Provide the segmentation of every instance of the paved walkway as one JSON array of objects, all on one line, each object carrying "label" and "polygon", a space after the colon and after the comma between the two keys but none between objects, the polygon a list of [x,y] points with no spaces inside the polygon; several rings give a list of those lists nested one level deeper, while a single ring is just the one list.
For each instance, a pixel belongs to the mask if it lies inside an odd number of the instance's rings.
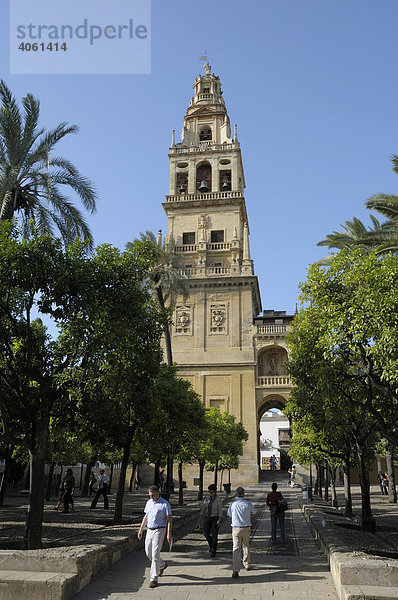
[{"label": "paved walkway", "polygon": [[149,598],[172,600],[259,600],[272,598],[276,600],[325,599],[338,599],[324,555],[313,539],[296,501],[297,491],[280,488],[289,501],[289,510],[286,516],[286,528],[287,540],[285,544],[279,542],[271,547],[269,513],[264,504],[265,489],[259,486],[246,491],[247,498],[253,501],[258,511],[253,523],[251,547],[252,571],[241,571],[238,579],[232,579],[231,561],[232,549],[229,518],[225,518],[220,531],[218,552],[216,558],[209,558],[207,544],[202,534],[192,532],[192,522],[174,544],[171,554],[165,542],[163,556],[169,565],[157,588],[149,589],[149,564],[144,552],[132,552],[98,577],[76,596],[74,600],[143,600]]}]

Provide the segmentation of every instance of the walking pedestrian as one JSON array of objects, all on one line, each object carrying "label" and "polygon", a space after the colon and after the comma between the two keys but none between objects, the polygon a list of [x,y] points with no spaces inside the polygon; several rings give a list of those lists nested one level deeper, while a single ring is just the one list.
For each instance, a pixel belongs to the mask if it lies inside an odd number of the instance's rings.
[{"label": "walking pedestrian", "polygon": [[97,481],[97,480],[93,471],[90,472],[89,485],[89,495],[91,496],[94,492],[93,487]]},{"label": "walking pedestrian", "polygon": [[172,517],[170,503],[160,496],[160,492],[158,486],[151,486],[148,491],[149,497],[144,510],[144,516],[137,536],[140,541],[143,536],[143,528],[147,526],[145,545],[145,552],[151,563],[149,588],[155,588],[158,584],[158,576],[162,576],[169,564],[163,560],[160,555],[161,550],[164,539],[167,533],[167,539],[170,545],[172,542]]},{"label": "walking pedestrian", "polygon": [[388,495],[389,479],[389,478],[387,473],[383,473],[383,487],[385,495]]},{"label": "walking pedestrian", "polygon": [[292,466],[288,471],[289,475],[289,479],[288,484],[289,485],[292,487],[294,487],[295,483],[294,482],[296,474],[296,467],[297,466],[293,465]]},{"label": "walking pedestrian", "polygon": [[276,463],[277,463],[275,455],[272,455],[270,459],[270,466],[272,471],[275,471],[276,469]]},{"label": "walking pedestrian", "polygon": [[203,533],[209,545],[209,553],[211,557],[215,557],[217,550],[218,533],[221,522],[223,510],[222,502],[217,496],[217,492],[216,485],[210,484],[208,487],[209,496],[203,501],[197,525],[198,529],[203,518]]},{"label": "walking pedestrian", "polygon": [[383,494],[384,496],[384,475],[382,471],[379,471],[377,477],[379,484],[382,496]]},{"label": "walking pedestrian", "polygon": [[73,471],[70,467],[66,470],[66,474],[63,480],[63,496],[62,498],[64,506],[63,513],[69,513],[70,505],[73,511],[73,497],[75,485],[75,479],[73,475]]},{"label": "walking pedestrian", "polygon": [[164,492],[165,491],[164,487],[165,481],[165,469],[161,469],[161,470],[159,473],[159,486],[160,492]]},{"label": "walking pedestrian", "polygon": [[138,491],[141,484],[141,480],[139,472],[139,470],[138,468],[135,474],[135,479],[134,488],[137,492]]},{"label": "walking pedestrian", "polygon": [[104,503],[104,509],[109,509],[108,495],[107,497],[109,478],[105,473],[105,469],[100,469],[100,476],[98,480],[96,493],[90,507],[91,509],[95,509],[100,496],[103,495]]},{"label": "walking pedestrian", "polygon": [[278,500],[284,498],[280,492],[277,492],[277,483],[273,482],[271,488],[272,486],[272,491],[267,495],[266,502],[270,510],[271,526],[271,541],[273,545],[276,543],[276,534],[277,520],[279,522],[281,541],[285,543],[285,517],[284,512],[278,510]]},{"label": "walking pedestrian", "polygon": [[239,575],[239,571],[241,566],[242,549],[243,551],[243,565],[246,571],[250,569],[250,545],[249,547],[251,528],[251,515],[256,513],[256,510],[252,503],[244,498],[245,492],[244,487],[237,487],[235,494],[236,498],[229,506],[227,514],[231,519],[233,545],[232,568],[232,577],[236,579]]}]

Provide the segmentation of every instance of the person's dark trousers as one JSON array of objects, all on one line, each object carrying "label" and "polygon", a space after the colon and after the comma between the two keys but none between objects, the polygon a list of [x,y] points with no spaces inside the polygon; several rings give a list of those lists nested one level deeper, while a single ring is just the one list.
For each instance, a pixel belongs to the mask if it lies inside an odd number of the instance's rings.
[{"label": "person's dark trousers", "polygon": [[215,554],[217,550],[218,533],[218,529],[217,525],[218,517],[206,517],[203,522],[203,532],[206,539],[209,545],[210,552]]},{"label": "person's dark trousers", "polygon": [[97,489],[95,496],[91,504],[91,508],[95,508],[99,499],[100,495],[102,494],[104,498],[104,509],[108,509],[109,506],[107,494],[107,489],[105,485],[104,487]]},{"label": "person's dark trousers", "polygon": [[63,497],[64,513],[69,512],[69,505],[72,505],[72,501],[71,490],[65,490],[64,495],[63,493]]}]

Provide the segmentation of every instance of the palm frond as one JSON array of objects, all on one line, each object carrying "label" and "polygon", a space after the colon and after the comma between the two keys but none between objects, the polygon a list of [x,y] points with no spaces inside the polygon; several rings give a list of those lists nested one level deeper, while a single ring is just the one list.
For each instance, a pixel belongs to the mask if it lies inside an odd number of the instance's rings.
[{"label": "palm frond", "polygon": [[398,220],[398,196],[387,194],[380,193],[382,194],[376,194],[372,196],[367,200],[366,204],[366,208],[373,210],[376,210],[380,213],[385,217],[389,219]]}]

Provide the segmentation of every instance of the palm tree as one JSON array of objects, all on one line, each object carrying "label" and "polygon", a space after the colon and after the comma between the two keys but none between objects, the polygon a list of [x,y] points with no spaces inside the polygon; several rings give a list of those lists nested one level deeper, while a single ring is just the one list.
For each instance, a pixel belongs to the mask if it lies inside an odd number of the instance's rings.
[{"label": "palm tree", "polygon": [[0,81],[0,221],[21,215],[24,235],[28,236],[30,231],[29,222],[33,218],[40,233],[52,234],[54,227],[58,229],[66,244],[78,237],[90,239],[90,230],[82,214],[63,193],[63,185],[71,188],[80,198],[85,209],[93,213],[96,208],[95,200],[96,196],[92,183],[80,173],[70,161],[58,156],[52,156],[54,146],[67,135],[78,131],[77,126],[63,123],[49,131],[39,127],[40,102],[29,93],[22,99],[23,111],[22,113],[15,98],[4,82]]},{"label": "palm tree", "polygon": [[162,233],[159,229],[157,238],[151,230],[140,234],[140,239],[126,244],[127,249],[145,253],[145,249],[149,251],[150,257],[148,268],[148,276],[151,288],[155,294],[160,310],[165,341],[166,361],[168,365],[173,365],[169,312],[175,305],[178,295],[182,295],[185,301],[188,296],[188,291],[187,280],[182,268],[179,258],[175,251],[174,241],[172,241],[166,244],[162,237]]},{"label": "palm tree", "polygon": [[[366,207],[371,210],[376,210],[388,220],[384,224],[385,230],[378,240],[378,253],[394,252],[394,253],[398,252],[398,196],[381,193],[371,196],[366,203]],[[392,155],[391,160],[393,163],[393,171],[398,174],[398,155]]]},{"label": "palm tree", "polygon": [[[355,217],[351,220],[347,220],[342,227],[343,231],[335,231],[317,244],[319,246],[326,246],[330,249],[334,248],[339,250],[346,248],[351,250],[359,248],[366,252],[379,245],[381,235],[383,235],[385,230],[385,224],[381,224],[374,215],[370,215],[374,227],[368,229],[360,219]],[[331,257],[328,256],[318,261],[318,264],[324,265],[328,265]]]},{"label": "palm tree", "polygon": [[[343,248],[361,248],[364,250],[374,250],[378,254],[384,254],[388,252],[398,253],[398,196],[381,193],[371,196],[366,203],[366,209],[375,210],[388,219],[381,224],[373,214],[369,215],[373,224],[373,228],[368,229],[359,219],[354,217],[352,221],[346,221],[343,231],[330,234],[323,240],[317,246],[327,246],[330,248],[335,248],[339,250]],[[398,155],[392,155],[391,159],[393,163],[393,171],[398,174]],[[328,265],[330,259],[327,257],[318,262],[320,264]]]},{"label": "palm tree", "polygon": [[335,231],[331,234],[327,235],[325,239],[321,241],[316,245],[321,246],[326,246],[330,248],[342,249],[345,248],[354,249],[358,247],[368,247],[372,245],[368,240],[368,236],[377,232],[379,232],[382,226],[374,215],[370,215],[373,225],[373,229],[368,229],[364,223],[360,219],[355,217],[351,220],[347,220],[343,226],[342,224],[343,231],[339,232]]},{"label": "palm tree", "polygon": [[[173,365],[171,337],[170,332],[170,311],[175,306],[178,296],[182,295],[185,300],[188,296],[187,280],[175,250],[174,241],[167,243],[162,239],[162,231],[158,230],[157,238],[150,230],[140,234],[140,239],[126,244],[126,248],[135,252],[146,258],[148,266],[148,274],[149,284],[155,294],[160,311],[162,328],[164,334],[167,365]],[[173,458],[169,452],[167,458],[167,469],[166,492],[170,494],[173,475]]]}]

